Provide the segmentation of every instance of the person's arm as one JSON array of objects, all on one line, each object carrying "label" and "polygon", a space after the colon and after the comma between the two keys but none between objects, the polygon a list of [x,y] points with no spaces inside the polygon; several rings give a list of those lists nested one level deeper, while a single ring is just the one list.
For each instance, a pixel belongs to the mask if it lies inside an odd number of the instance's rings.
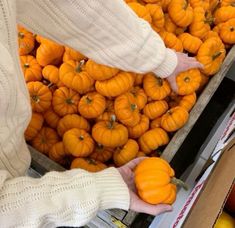
[{"label": "person's arm", "polygon": [[47,227],[70,226],[82,226],[90,221],[96,214],[100,210],[112,208],[129,209],[130,199],[128,188],[117,169],[110,168],[97,173],[89,173],[81,169],[62,172],[51,172],[39,179],[27,177],[20,177],[11,179],[8,172],[3,170],[0,171],[0,215],[1,227]]},{"label": "person's arm", "polygon": [[69,46],[81,52],[98,63],[116,67],[123,70],[140,73],[153,72],[160,77],[167,77],[175,70],[177,63],[177,57],[174,51],[165,47],[164,43],[158,34],[153,31],[148,23],[141,19],[127,6],[123,0],[17,0],[17,21],[31,30],[36,33],[52,39],[58,42]]}]

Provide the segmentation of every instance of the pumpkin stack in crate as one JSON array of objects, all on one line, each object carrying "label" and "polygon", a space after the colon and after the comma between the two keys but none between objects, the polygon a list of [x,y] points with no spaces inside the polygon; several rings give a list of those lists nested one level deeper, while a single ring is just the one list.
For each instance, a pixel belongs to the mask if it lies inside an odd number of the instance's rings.
[{"label": "pumpkin stack in crate", "polygon": [[196,102],[197,98],[212,76],[218,72],[225,57],[227,51],[235,42],[235,9],[233,0],[126,0],[127,5],[141,18],[149,23],[152,27],[162,38],[166,46],[180,52],[188,53],[204,65],[203,70],[193,69],[180,73],[177,77],[178,95],[172,91],[168,82],[151,73],[139,74],[124,71],[97,63],[77,51],[40,36],[36,35],[19,26],[19,51],[21,63],[31,100],[33,116],[25,133],[25,137],[29,144],[55,161],[67,168],[82,168],[94,172],[98,171],[110,166],[118,167],[137,157],[144,156],[158,156],[161,151],[168,143],[173,134],[187,123],[190,111]]}]

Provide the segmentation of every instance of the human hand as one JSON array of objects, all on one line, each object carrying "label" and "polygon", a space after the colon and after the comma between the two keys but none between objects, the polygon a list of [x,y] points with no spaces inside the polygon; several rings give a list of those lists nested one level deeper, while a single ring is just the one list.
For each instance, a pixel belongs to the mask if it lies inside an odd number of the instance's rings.
[{"label": "human hand", "polygon": [[176,76],[180,73],[188,70],[194,68],[198,68],[202,69],[203,67],[203,65],[197,61],[194,57],[190,57],[186,54],[178,52],[176,52],[178,63],[175,69],[171,75],[170,75],[166,78],[170,84],[171,87],[173,91],[177,93],[178,89],[176,81]]},{"label": "human hand", "polygon": [[153,215],[157,215],[164,212],[171,211],[172,211],[172,206],[165,204],[152,205],[144,202],[144,201],[139,198],[136,192],[136,190],[134,180],[134,169],[138,163],[139,163],[146,158],[144,157],[140,157],[142,158],[137,158],[131,161],[118,169],[122,177],[127,185],[129,189],[130,197],[130,209],[137,212],[150,214]]}]

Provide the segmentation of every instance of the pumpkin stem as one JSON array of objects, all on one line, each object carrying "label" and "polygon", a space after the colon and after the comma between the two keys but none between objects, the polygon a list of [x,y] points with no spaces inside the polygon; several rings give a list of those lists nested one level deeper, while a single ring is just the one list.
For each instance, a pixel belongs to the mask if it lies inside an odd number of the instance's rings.
[{"label": "pumpkin stem", "polygon": [[24,66],[24,68],[29,68],[29,63],[25,63]]},{"label": "pumpkin stem", "polygon": [[212,25],[214,22],[214,18],[208,18],[204,20],[204,23],[208,23],[206,24]]},{"label": "pumpkin stem", "polygon": [[183,7],[184,10],[186,10],[188,6],[188,4],[187,0],[185,0],[184,3],[185,3]]},{"label": "pumpkin stem", "polygon": [[137,109],[137,105],[135,104],[131,104],[130,107],[131,105],[131,110],[134,111]]},{"label": "pumpkin stem", "polygon": [[24,33],[20,32],[19,31],[18,36],[19,38],[23,39],[24,37]]},{"label": "pumpkin stem", "polygon": [[86,103],[88,104],[92,103],[92,99],[87,96],[86,99]]},{"label": "pumpkin stem", "polygon": [[81,60],[76,67],[75,70],[77,73],[80,73],[82,70],[83,65],[85,64],[85,60]]},{"label": "pumpkin stem", "polygon": [[81,141],[84,140],[84,136],[82,135],[80,135],[79,138]]},{"label": "pumpkin stem", "polygon": [[184,80],[186,83],[190,82],[190,79],[187,75],[184,79]]},{"label": "pumpkin stem", "polygon": [[67,98],[65,101],[66,103],[70,105],[75,103],[73,102],[72,98]]},{"label": "pumpkin stem", "polygon": [[161,87],[163,84],[163,79],[162,78],[158,78],[157,76],[156,81],[157,79],[157,85]]},{"label": "pumpkin stem", "polygon": [[99,143],[98,143],[97,144],[97,148],[101,150],[105,147],[101,144]]},{"label": "pumpkin stem", "polygon": [[186,190],[188,190],[188,186],[181,180],[174,177],[171,178],[171,183],[177,185],[181,186],[182,187]]},{"label": "pumpkin stem", "polygon": [[109,129],[113,129],[113,125],[116,120],[116,116],[115,115],[111,115],[110,121],[108,123],[108,127]]},{"label": "pumpkin stem", "polygon": [[47,86],[49,87],[47,88],[50,88],[54,85],[51,81]]},{"label": "pumpkin stem", "polygon": [[89,164],[96,165],[97,165],[96,161],[94,159],[90,158],[86,158],[86,160]]},{"label": "pumpkin stem", "polygon": [[230,27],[230,32],[233,32],[235,29],[234,27]]},{"label": "pumpkin stem", "polygon": [[38,95],[33,95],[31,96],[32,100],[36,103],[39,103],[40,101],[40,99]]},{"label": "pumpkin stem", "polygon": [[212,59],[213,61],[221,55],[223,53],[220,51],[218,52],[216,52],[212,57]]}]

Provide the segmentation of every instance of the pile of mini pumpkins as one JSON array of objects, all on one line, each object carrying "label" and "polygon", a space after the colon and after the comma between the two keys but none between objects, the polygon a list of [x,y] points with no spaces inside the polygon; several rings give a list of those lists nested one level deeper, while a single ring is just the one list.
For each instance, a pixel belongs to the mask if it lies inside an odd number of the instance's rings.
[{"label": "pile of mini pumpkins", "polygon": [[62,46],[41,36],[35,35],[20,26],[18,30],[19,50],[21,64],[31,100],[33,115],[25,134],[26,141],[36,149],[67,168],[79,167],[93,172],[101,170],[109,166],[114,166],[118,167],[139,156],[156,156],[156,149],[166,146],[174,132],[185,125],[189,117],[189,112],[195,103],[197,94],[201,91],[208,81],[220,68],[226,54],[226,49],[230,48],[235,42],[235,0],[146,0],[142,1],[126,0],[129,7],[140,17],[149,22],[154,30],[158,32],[164,41],[166,46],[180,52],[186,52],[195,57],[204,65],[204,70],[194,69],[181,73],[177,76],[178,94],[173,93],[167,81],[149,73],[144,75],[128,72],[98,64],[71,48]]}]

